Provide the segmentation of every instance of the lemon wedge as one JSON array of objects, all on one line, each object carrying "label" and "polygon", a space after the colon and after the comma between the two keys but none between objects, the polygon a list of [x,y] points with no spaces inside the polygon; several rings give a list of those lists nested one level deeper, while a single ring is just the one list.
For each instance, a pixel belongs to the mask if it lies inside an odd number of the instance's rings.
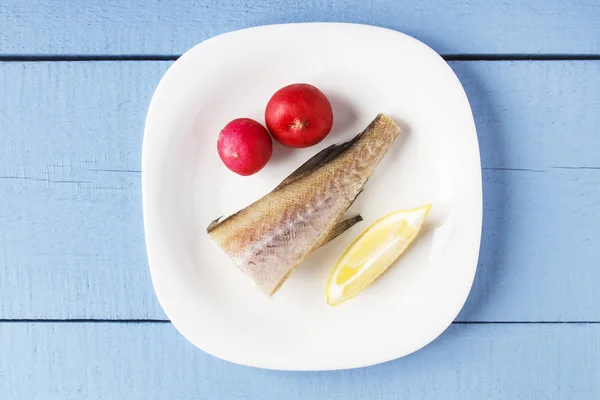
[{"label": "lemon wedge", "polygon": [[326,289],[327,302],[332,306],[336,306],[357,295],[374,281],[398,259],[410,245],[418,235],[426,217],[431,209],[431,203],[417,209],[396,211],[383,217],[374,223],[353,242],[340,258],[333,271]]}]

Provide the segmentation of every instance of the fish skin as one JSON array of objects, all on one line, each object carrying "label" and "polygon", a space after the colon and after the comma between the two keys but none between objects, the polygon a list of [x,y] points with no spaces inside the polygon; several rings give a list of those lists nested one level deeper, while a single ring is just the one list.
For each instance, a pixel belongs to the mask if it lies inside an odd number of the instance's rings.
[{"label": "fish skin", "polygon": [[323,243],[334,226],[342,220],[344,214],[359,193],[400,132],[400,128],[387,116],[379,114],[363,132],[348,142],[328,147],[309,160],[272,191],[245,208],[223,220],[216,219],[207,229],[208,234],[230,257],[241,270],[252,279],[263,292],[270,296],[276,292],[291,273],[305,258]]}]

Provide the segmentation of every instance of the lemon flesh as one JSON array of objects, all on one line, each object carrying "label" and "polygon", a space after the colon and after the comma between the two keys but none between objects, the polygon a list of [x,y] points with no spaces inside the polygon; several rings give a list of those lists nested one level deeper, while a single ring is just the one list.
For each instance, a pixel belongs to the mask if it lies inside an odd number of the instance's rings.
[{"label": "lemon flesh", "polygon": [[374,223],[353,242],[340,258],[333,271],[326,289],[327,302],[332,306],[336,306],[357,295],[374,281],[398,259],[410,245],[418,235],[425,219],[431,208],[431,203],[422,207],[412,210],[403,210],[388,214]]}]

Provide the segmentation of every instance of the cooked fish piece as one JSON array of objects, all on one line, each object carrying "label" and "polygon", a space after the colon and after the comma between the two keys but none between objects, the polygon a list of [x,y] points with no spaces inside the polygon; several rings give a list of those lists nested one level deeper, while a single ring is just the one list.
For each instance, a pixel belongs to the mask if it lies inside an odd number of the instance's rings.
[{"label": "cooked fish piece", "polygon": [[213,221],[207,229],[208,234],[229,256],[240,269],[253,280],[266,295],[273,295],[297,266],[317,248],[325,244],[360,220],[360,216],[344,219],[343,215],[363,189],[364,185],[399,134],[400,128],[387,116],[379,114],[362,133],[346,143],[329,146],[311,158],[282,182],[272,191],[252,204],[225,219]]}]

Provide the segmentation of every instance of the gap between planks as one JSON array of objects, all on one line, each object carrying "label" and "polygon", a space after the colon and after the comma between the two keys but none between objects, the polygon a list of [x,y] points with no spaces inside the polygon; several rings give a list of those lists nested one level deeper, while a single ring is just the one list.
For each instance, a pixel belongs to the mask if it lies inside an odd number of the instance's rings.
[{"label": "gap between planks", "polygon": [[[107,55],[0,55],[0,62],[75,62],[98,61],[176,61],[181,55],[176,54],[156,55],[112,55]],[[600,54],[493,54],[440,54],[447,61],[571,61],[584,60],[582,61],[596,60],[600,61]]]},{"label": "gap between planks", "polygon": [[[124,324],[149,324],[158,323],[163,324],[171,323],[171,320],[161,319],[0,319],[0,324],[5,323],[93,323]],[[579,324],[600,324],[600,321],[454,321],[452,325],[483,325],[487,324],[504,325],[518,325],[529,324],[552,325]]]}]

